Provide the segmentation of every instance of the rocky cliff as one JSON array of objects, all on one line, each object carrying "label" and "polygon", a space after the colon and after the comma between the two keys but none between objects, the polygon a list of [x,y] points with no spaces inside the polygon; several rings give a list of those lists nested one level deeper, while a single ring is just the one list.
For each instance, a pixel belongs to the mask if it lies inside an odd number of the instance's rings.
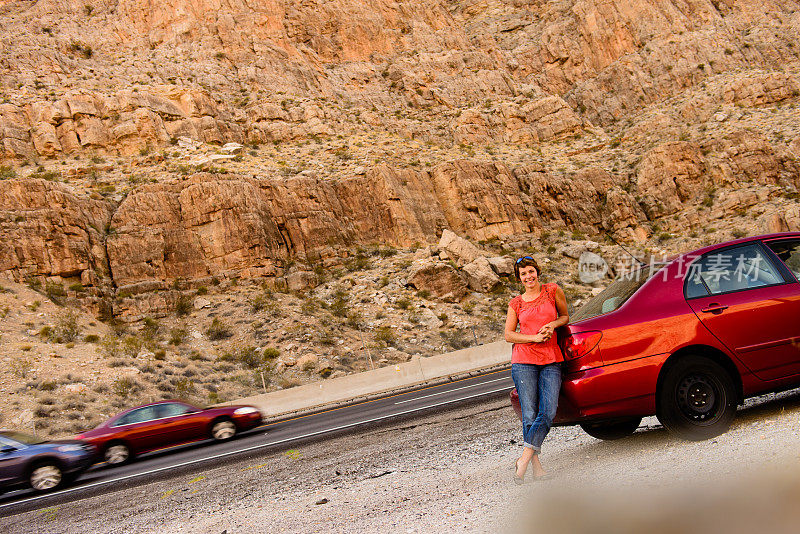
[{"label": "rocky cliff", "polygon": [[[158,5],[138,0],[67,2],[2,2],[0,139],[4,181],[0,182],[0,234],[8,246],[0,254],[0,270],[13,278],[48,277],[80,280],[85,287],[134,293],[168,287],[176,281],[220,275],[284,277],[293,262],[329,264],[359,244],[380,243],[402,246],[436,241],[444,228],[475,240],[504,239],[562,228],[592,236],[608,232],[622,239],[667,241],[682,229],[700,235],[709,222],[743,217],[753,231],[796,228],[797,155],[800,90],[800,13],[795,2],[728,0],[578,0],[315,2],[272,1],[186,2]],[[226,153],[218,149],[227,142],[247,145]]]}]

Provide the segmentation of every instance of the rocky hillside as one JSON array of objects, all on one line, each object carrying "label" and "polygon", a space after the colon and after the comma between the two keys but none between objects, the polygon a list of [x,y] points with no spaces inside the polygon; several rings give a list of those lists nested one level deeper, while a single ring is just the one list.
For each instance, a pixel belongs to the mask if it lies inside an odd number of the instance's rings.
[{"label": "rocky hillside", "polygon": [[[211,401],[358,370],[368,360],[333,359],[372,344],[377,365],[496,337],[511,285],[504,257],[525,251],[550,261],[551,278],[565,285],[576,303],[593,289],[575,279],[575,252],[589,247],[607,256],[617,253],[603,237],[608,234],[643,254],[679,251],[749,233],[800,228],[800,126],[800,8],[792,1],[704,0],[562,0],[353,2],[229,1],[224,6],[198,1],[156,5],[138,0],[66,2],[0,0],[0,233],[0,261],[3,358],[16,365],[2,380],[22,395],[13,410],[39,406],[42,379],[59,392],[66,386],[108,388],[120,377],[101,372],[95,386],[66,362],[173,373],[138,380],[141,397],[180,393]],[[453,252],[454,237],[469,239],[474,250],[462,258]],[[141,400],[123,387],[116,404]],[[75,417],[107,409],[85,404]],[[255,377],[253,369],[268,370],[273,382]],[[221,393],[212,382],[238,384]],[[232,336],[213,334],[213,320]],[[113,347],[134,338],[121,354]],[[209,390],[194,377],[205,374]]]}]

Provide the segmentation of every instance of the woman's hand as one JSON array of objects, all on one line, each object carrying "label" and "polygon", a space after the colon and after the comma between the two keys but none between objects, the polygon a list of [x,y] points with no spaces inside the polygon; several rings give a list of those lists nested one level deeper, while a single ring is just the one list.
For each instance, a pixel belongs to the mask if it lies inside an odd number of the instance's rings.
[{"label": "woman's hand", "polygon": [[543,325],[538,332],[538,334],[545,335],[546,335],[548,339],[553,333],[555,329],[555,327],[552,323],[548,323],[544,325]]},{"label": "woman's hand", "polygon": [[544,334],[540,332],[531,336],[531,343],[541,343],[547,341],[551,336],[551,334]]}]

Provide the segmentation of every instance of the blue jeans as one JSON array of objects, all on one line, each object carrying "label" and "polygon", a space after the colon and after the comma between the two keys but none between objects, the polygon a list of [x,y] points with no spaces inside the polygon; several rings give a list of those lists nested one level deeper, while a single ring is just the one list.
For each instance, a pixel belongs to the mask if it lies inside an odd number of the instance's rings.
[{"label": "blue jeans", "polygon": [[561,382],[561,363],[542,365],[516,363],[512,365],[511,372],[519,397],[522,415],[524,446],[532,449],[538,454],[541,450],[541,446],[552,425],[556,413]]}]

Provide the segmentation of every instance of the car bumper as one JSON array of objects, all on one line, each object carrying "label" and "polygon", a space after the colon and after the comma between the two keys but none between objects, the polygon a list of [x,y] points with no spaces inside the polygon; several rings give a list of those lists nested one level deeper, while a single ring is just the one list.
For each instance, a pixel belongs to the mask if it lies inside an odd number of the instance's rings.
[{"label": "car bumper", "polygon": [[[655,414],[655,395],[659,371],[669,355],[665,354],[651,356],[612,365],[564,373],[557,412],[553,425],[578,424],[582,422],[629,417],[647,416]],[[521,418],[518,399],[514,390],[511,395],[512,404],[517,414]]]},{"label": "car bumper", "polygon": [[249,430],[258,426],[262,423],[263,419],[260,412],[256,413],[240,415],[235,416],[235,421],[239,430],[244,431]]}]

